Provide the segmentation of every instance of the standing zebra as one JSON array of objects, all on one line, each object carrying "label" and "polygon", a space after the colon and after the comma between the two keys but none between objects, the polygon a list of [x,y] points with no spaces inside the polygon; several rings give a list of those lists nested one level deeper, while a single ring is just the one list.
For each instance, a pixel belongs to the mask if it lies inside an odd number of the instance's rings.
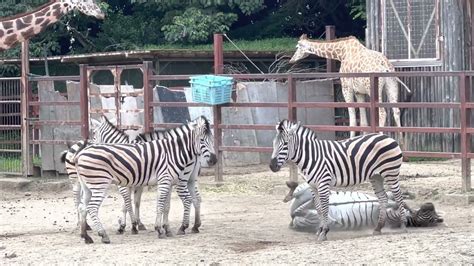
[{"label": "standing zebra", "polygon": [[[100,123],[95,129],[93,133],[93,141],[96,143],[142,143],[169,137],[169,130],[157,130],[140,134],[133,140],[129,139],[129,136],[123,131],[119,129],[114,125],[103,115]],[[122,210],[122,217],[119,221],[119,226],[118,233],[123,233],[126,225],[126,214],[131,211],[131,197],[132,191],[134,196],[135,215],[139,230],[147,230],[140,219],[140,207],[141,197],[143,190],[143,186],[136,186],[131,188],[119,186],[119,191],[124,199],[124,204]],[[191,232],[198,233],[201,224],[200,209],[201,197],[196,182],[198,174],[200,170],[201,165],[199,157],[183,171],[183,174],[188,181],[188,188],[193,200],[193,205],[195,209],[195,218],[194,225]],[[178,231],[178,235],[185,234],[185,229],[181,227]],[[132,233],[137,233],[136,229],[132,226]],[[169,198],[166,208],[170,208]]]},{"label": "standing zebra", "polygon": [[[93,222],[93,227],[102,238],[102,243],[111,243],[98,217],[98,211],[108,188],[112,183],[122,186],[142,186],[158,184],[157,208],[157,214],[155,228],[160,238],[164,237],[169,228],[168,220],[164,220],[169,210],[165,208],[172,184],[178,184],[178,194],[183,201],[184,213],[181,228],[186,229],[189,225],[189,220],[191,197],[187,187],[188,181],[182,174],[186,167],[194,163],[198,155],[207,160],[208,165],[212,166],[218,161],[214,152],[213,137],[209,123],[205,117],[199,117],[193,121],[169,131],[168,138],[143,143],[129,144],[95,144],[87,146],[78,152],[74,160],[78,177],[81,183],[82,195],[79,210],[81,217],[81,236],[87,244],[93,242],[86,230],[86,212],[90,215]],[[135,217],[132,215],[132,223],[136,224]]]},{"label": "standing zebra", "polygon": [[300,171],[304,174],[305,180],[312,188],[314,201],[317,211],[321,216],[322,222],[318,230],[318,240],[322,241],[327,240],[328,224],[328,209],[330,188],[334,186],[352,186],[369,180],[379,201],[380,209],[377,226],[374,230],[374,234],[380,234],[385,223],[387,202],[387,195],[384,189],[384,182],[389,186],[395,198],[402,223],[401,228],[406,231],[406,224],[405,205],[400,190],[398,177],[402,161],[402,151],[394,139],[382,134],[370,134],[341,141],[318,140],[315,132],[297,123],[283,120],[275,126],[277,133],[273,142],[273,151],[269,168],[274,172],[279,171],[284,163],[289,160],[297,164]]}]

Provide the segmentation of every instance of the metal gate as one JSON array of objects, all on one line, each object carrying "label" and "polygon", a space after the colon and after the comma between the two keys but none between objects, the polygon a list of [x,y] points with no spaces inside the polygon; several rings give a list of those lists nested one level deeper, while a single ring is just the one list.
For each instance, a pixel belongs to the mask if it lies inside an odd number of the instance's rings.
[{"label": "metal gate", "polygon": [[143,130],[144,121],[144,95],[143,84],[138,84],[128,81],[122,76],[126,70],[138,70],[143,73],[143,65],[121,65],[119,66],[86,66],[89,118],[94,119],[99,119],[102,114],[114,121],[118,128],[125,130],[134,129]]},{"label": "metal gate", "polygon": [[21,119],[20,78],[0,78],[0,174],[8,174],[21,175],[22,168],[21,149]]}]

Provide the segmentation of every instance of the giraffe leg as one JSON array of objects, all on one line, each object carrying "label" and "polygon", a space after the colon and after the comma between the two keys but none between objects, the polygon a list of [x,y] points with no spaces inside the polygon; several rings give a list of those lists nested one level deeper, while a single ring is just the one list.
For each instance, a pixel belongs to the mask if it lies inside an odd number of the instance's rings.
[{"label": "giraffe leg", "polygon": [[[363,126],[368,126],[367,116],[366,112],[366,108],[361,108],[363,107],[359,108],[360,113],[360,125]],[[357,93],[356,92],[355,96],[358,103],[364,103],[365,101],[365,95]],[[366,133],[365,131],[364,133]]]},{"label": "giraffe leg", "polygon": [[[347,82],[344,82],[344,80],[341,80],[342,84],[342,90],[344,99],[346,103],[353,103],[354,101],[354,93],[352,89]],[[356,112],[355,108],[351,107],[348,108],[349,118],[349,125],[352,126],[356,126]],[[350,138],[355,137],[355,131],[351,131],[350,134]]]},{"label": "giraffe leg", "polygon": [[[388,102],[393,103],[397,103],[399,94],[398,91],[398,86],[397,82],[394,77],[386,80],[386,84],[387,90],[386,90]],[[401,126],[400,116],[400,112],[399,108],[395,107],[393,108],[392,109],[394,118],[396,126],[400,128]],[[405,148],[403,133],[399,131],[398,136],[398,140],[400,144],[401,150],[405,150],[406,146]]]}]

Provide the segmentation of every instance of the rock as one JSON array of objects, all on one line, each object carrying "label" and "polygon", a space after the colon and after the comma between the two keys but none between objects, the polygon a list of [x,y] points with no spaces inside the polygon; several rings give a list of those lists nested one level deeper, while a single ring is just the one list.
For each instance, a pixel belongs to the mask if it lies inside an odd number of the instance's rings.
[{"label": "rock", "polygon": [[5,258],[9,258],[8,259],[17,257],[16,253],[14,252],[10,252],[12,253],[5,253]]}]

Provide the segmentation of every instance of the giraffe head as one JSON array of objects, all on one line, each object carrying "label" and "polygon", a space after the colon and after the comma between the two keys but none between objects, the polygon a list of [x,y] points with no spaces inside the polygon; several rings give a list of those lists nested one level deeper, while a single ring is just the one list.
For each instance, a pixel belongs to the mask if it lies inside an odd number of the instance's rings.
[{"label": "giraffe head", "polygon": [[74,10],[77,10],[85,15],[94,17],[98,19],[102,19],[106,18],[104,13],[100,8],[95,1],[96,0],[61,0],[61,1],[66,8],[67,12]]},{"label": "giraffe head", "polygon": [[300,60],[305,58],[310,55],[309,49],[310,51],[310,46],[308,40],[308,38],[306,34],[302,34],[296,46],[297,50],[296,51],[290,60],[289,63],[295,63]]}]

